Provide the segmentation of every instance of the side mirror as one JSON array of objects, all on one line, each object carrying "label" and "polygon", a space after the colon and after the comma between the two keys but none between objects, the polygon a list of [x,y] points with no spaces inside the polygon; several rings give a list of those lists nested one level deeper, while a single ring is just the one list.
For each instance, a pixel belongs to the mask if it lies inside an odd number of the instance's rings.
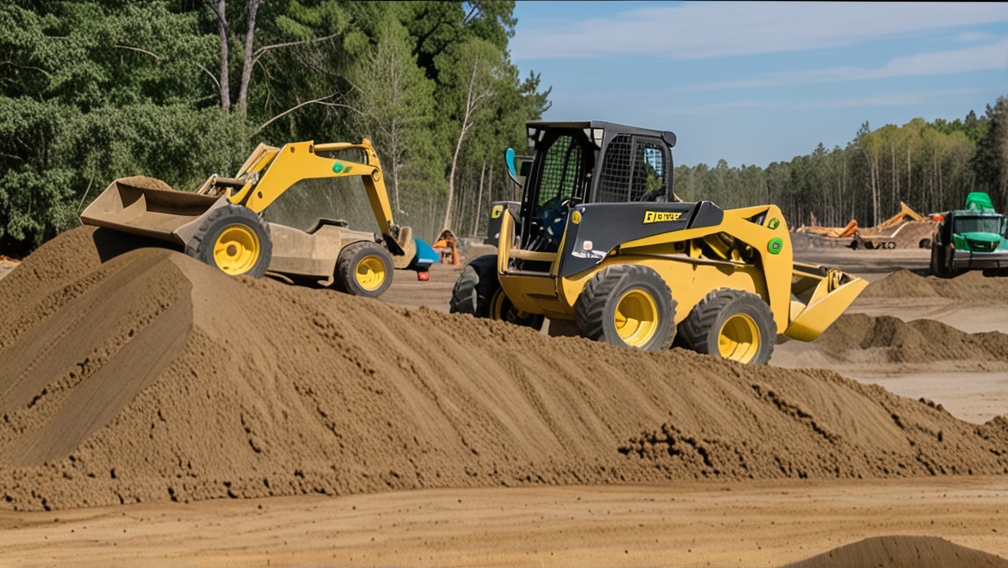
[{"label": "side mirror", "polygon": [[518,181],[517,175],[517,171],[515,163],[516,156],[515,151],[511,148],[507,148],[505,155],[505,160],[508,170],[508,174],[513,182],[520,187],[523,185]]}]

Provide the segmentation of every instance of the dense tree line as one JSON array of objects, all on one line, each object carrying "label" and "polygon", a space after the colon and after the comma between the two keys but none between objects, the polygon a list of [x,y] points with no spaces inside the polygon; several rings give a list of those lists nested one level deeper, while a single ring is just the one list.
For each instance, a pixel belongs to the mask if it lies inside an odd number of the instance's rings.
[{"label": "dense tree line", "polygon": [[[0,252],[22,256],[55,234],[76,225],[79,213],[113,178],[141,174],[160,178],[179,189],[194,189],[213,172],[231,176],[258,142],[373,140],[380,155],[396,219],[429,240],[447,226],[463,237],[484,231],[489,201],[517,197],[501,165],[504,147],[525,148],[523,121],[539,118],[551,104],[537,74],[520,77],[507,52],[516,23],[513,0],[387,3],[320,0],[10,0],[0,7]],[[901,199],[923,213],[956,207],[970,189],[987,190],[1001,210],[1008,204],[1008,98],[1001,98],[982,115],[949,122],[917,120],[872,131],[867,122],[845,148],[816,148],[811,154],[766,166],[678,166],[675,189],[684,200],[710,199],[726,207],[772,202],[781,205],[792,226],[809,222],[812,213],[821,224],[843,225],[852,217],[867,226],[894,213]],[[343,216],[362,229],[368,220],[362,189],[321,190],[330,181],[306,184],[308,192],[291,192],[295,218],[319,214],[312,192],[326,194],[327,215]]]},{"label": "dense tree line", "polygon": [[1001,97],[979,117],[972,111],[963,119],[926,121],[918,117],[901,126],[887,125],[873,131],[866,122],[846,146],[827,149],[821,144],[810,154],[796,157],[787,162],[773,162],[765,168],[754,166],[729,167],[723,159],[713,169],[702,164],[692,167],[680,166],[675,169],[676,192],[685,200],[710,199],[727,208],[773,202],[780,206],[792,227],[811,223],[813,216],[819,225],[842,226],[854,218],[863,226],[872,226],[898,212],[901,200],[921,213],[946,211],[962,206],[969,191],[987,191],[1000,211],[1008,210],[1008,97]]},{"label": "dense tree line", "polygon": [[255,0],[71,1],[13,0],[0,6],[0,212],[0,251],[23,255],[60,231],[76,225],[79,212],[115,177],[142,174],[160,178],[179,189],[195,189],[210,173],[233,174],[256,144],[304,140],[356,142],[369,137],[378,149],[397,216],[429,239],[445,225],[468,234],[478,208],[507,189],[500,173],[502,147],[524,145],[524,120],[539,118],[549,104],[535,74],[521,79],[507,52],[514,28],[513,1],[377,3],[324,0]]}]

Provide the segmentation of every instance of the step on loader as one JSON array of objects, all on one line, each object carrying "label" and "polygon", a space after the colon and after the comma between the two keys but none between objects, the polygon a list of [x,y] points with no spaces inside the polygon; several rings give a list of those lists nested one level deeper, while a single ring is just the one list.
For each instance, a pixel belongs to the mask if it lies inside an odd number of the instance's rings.
[{"label": "step on loader", "polygon": [[[489,234],[496,237],[499,253],[476,258],[464,268],[452,292],[451,311],[536,327],[546,319],[574,322],[582,336],[618,345],[647,350],[665,349],[676,343],[700,352],[744,363],[767,363],[779,333],[804,341],[814,340],[851,304],[868,282],[833,269],[794,263],[788,230],[780,209],[773,204],[725,210],[708,201],[681,203],[673,190],[672,150],[675,134],[597,121],[582,122],[529,122],[527,127],[530,149],[535,153],[519,202],[493,203]],[[508,151],[509,170],[517,184],[512,151]]]},{"label": "step on loader", "polygon": [[[312,141],[289,143],[280,148],[260,144],[232,179],[213,175],[194,193],[175,190],[160,180],[140,176],[116,180],[80,214],[82,223],[165,241],[193,257],[228,274],[261,277],[268,271],[289,281],[314,281],[356,295],[378,297],[391,285],[394,268],[414,268],[416,246],[410,228],[395,225],[378,157],[369,140],[365,139],[360,144],[346,143],[316,144]],[[306,231],[264,220],[263,212],[294,184],[305,179],[360,177],[381,234],[352,230],[342,219],[320,219]],[[340,159],[350,154],[355,160]]]}]

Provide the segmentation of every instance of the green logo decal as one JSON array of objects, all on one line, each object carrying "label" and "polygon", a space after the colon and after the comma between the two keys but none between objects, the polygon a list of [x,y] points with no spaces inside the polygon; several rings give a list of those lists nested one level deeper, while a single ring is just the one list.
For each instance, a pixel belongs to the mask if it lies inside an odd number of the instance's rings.
[{"label": "green logo decal", "polygon": [[772,230],[777,228],[780,224],[780,220],[775,217],[770,220],[768,224],[768,228]]},{"label": "green logo decal", "polygon": [[350,173],[352,166],[347,166],[345,169],[346,174],[347,173]]},{"label": "green logo decal", "polygon": [[775,238],[770,240],[767,246],[768,253],[776,255],[781,252],[783,245],[782,238]]},{"label": "green logo decal", "polygon": [[338,162],[336,162],[332,167],[332,171],[335,173],[339,173],[343,171],[344,167],[342,163]]}]

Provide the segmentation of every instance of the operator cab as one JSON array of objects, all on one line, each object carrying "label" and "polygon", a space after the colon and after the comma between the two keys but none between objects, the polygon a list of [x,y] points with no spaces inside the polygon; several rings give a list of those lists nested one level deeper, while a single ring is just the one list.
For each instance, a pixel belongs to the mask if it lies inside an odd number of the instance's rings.
[{"label": "operator cab", "polygon": [[534,157],[528,176],[525,180],[520,212],[521,248],[539,252],[558,252],[570,209],[578,203],[611,203],[641,201],[680,201],[673,192],[673,165],[671,149],[676,141],[675,134],[599,121],[571,122],[548,122],[537,121],[527,123],[528,143]]}]

